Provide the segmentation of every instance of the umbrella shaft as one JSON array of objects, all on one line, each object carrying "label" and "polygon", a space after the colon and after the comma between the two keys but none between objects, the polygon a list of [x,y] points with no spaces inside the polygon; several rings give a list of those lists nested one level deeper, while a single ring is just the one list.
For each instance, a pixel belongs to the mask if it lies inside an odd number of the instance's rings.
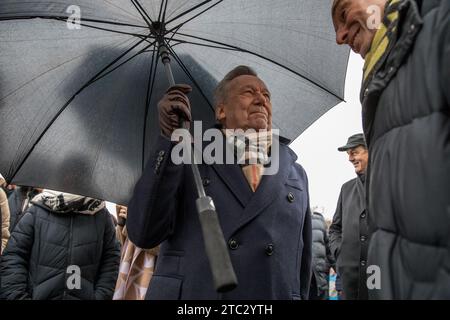
[{"label": "umbrella shaft", "polygon": [[166,74],[169,81],[170,86],[171,86],[175,85],[175,81],[173,75],[170,63],[170,61],[163,59],[163,63],[165,67]]},{"label": "umbrella shaft", "polygon": [[[196,164],[195,153],[194,147],[191,147],[191,166],[196,186],[197,192],[199,197],[205,197],[206,195],[198,168]],[[160,48],[161,59],[165,67],[166,74],[170,85],[171,86],[175,85],[175,81],[173,75],[170,63],[170,59],[168,51],[166,47],[163,44]],[[184,119],[180,119],[180,127],[187,129],[189,124]]]},{"label": "umbrella shaft", "polygon": [[198,194],[199,198],[205,197],[206,196],[205,192],[201,178],[198,168],[196,164],[195,153],[194,147],[192,147],[191,152],[191,166]]}]

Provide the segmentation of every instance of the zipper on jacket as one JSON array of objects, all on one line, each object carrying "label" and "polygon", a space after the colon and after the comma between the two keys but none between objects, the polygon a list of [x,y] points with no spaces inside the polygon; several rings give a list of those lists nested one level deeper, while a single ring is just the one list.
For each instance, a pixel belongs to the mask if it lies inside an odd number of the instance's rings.
[{"label": "zipper on jacket", "polygon": [[71,213],[70,218],[69,238],[68,246],[69,244],[68,251],[67,263],[64,270],[65,275],[64,278],[64,284],[63,299],[64,301],[67,294],[67,285],[68,275],[67,270],[69,265],[71,265],[71,261],[72,261],[71,257],[72,253],[72,247],[73,221],[73,213],[72,215]]}]

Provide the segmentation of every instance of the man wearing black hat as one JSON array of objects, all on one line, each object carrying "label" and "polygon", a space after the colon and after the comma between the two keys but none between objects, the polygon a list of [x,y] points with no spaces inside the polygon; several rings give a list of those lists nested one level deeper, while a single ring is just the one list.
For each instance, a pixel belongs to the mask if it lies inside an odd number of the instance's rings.
[{"label": "man wearing black hat", "polygon": [[342,279],[343,293],[343,298],[348,300],[361,299],[368,299],[366,280],[367,256],[369,235],[367,221],[364,180],[365,182],[365,172],[368,162],[368,153],[363,134],[356,134],[349,137],[346,145],[338,148],[338,151],[346,151],[358,177],[347,182],[342,186],[336,210],[330,230],[330,242],[331,250],[335,257],[337,262],[338,273]]}]

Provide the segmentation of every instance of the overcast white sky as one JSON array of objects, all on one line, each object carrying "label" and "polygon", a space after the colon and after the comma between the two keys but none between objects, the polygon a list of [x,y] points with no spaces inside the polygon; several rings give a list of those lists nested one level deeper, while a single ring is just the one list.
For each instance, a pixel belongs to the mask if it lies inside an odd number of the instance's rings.
[{"label": "overcast white sky", "polygon": [[298,161],[305,169],[308,175],[311,207],[318,206],[318,211],[323,213],[326,218],[332,219],[336,208],[337,201],[342,184],[356,176],[352,165],[348,161],[347,153],[337,151],[338,147],[345,144],[350,135],[362,132],[361,109],[359,98],[359,92],[362,76],[363,61],[361,57],[351,52],[346,80],[345,97],[346,102],[341,103],[333,108],[317,121],[295,140],[290,145],[298,156]]}]

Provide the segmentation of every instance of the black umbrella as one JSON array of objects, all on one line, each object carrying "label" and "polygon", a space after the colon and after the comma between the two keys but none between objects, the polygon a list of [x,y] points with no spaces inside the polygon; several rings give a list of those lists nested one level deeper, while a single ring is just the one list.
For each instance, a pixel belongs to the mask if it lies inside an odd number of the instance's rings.
[{"label": "black umbrella", "polygon": [[[348,51],[335,45],[330,13],[331,0],[243,0],[215,1],[171,0],[164,1],[148,0],[60,0],[56,1],[2,0],[0,6],[0,171],[8,181],[21,185],[41,186],[126,204],[147,160],[149,147],[159,132],[155,105],[169,85],[157,55],[158,38],[162,38],[172,54],[172,65],[177,82],[186,82],[195,88],[191,96],[194,120],[203,120],[204,129],[213,124],[212,92],[216,82],[235,66],[245,63],[255,68],[273,94],[273,124],[291,141],[328,110],[342,100]],[[78,14],[81,19],[78,25],[67,23],[78,20]]]},{"label": "black umbrella", "polygon": [[[127,204],[135,183],[140,176],[149,155],[149,147],[159,134],[155,104],[169,85],[165,73],[170,69],[167,60],[160,64],[161,47],[172,57],[174,73],[168,72],[169,80],[191,84],[195,88],[191,98],[194,119],[202,121],[205,129],[213,123],[212,93],[217,81],[234,66],[244,64],[253,66],[273,93],[273,125],[281,130],[282,135],[292,140],[329,109],[342,100],[348,50],[334,45],[334,33],[329,15],[332,0],[287,0],[283,1],[261,0],[208,1],[176,0],[157,1],[141,0],[107,0],[97,1],[79,0],[57,1],[3,0],[0,4],[0,170],[8,181],[21,185],[40,186]],[[217,289],[231,289],[236,283],[214,207],[197,180],[200,198],[198,203],[205,241]],[[204,229],[215,230],[208,233]]]}]

